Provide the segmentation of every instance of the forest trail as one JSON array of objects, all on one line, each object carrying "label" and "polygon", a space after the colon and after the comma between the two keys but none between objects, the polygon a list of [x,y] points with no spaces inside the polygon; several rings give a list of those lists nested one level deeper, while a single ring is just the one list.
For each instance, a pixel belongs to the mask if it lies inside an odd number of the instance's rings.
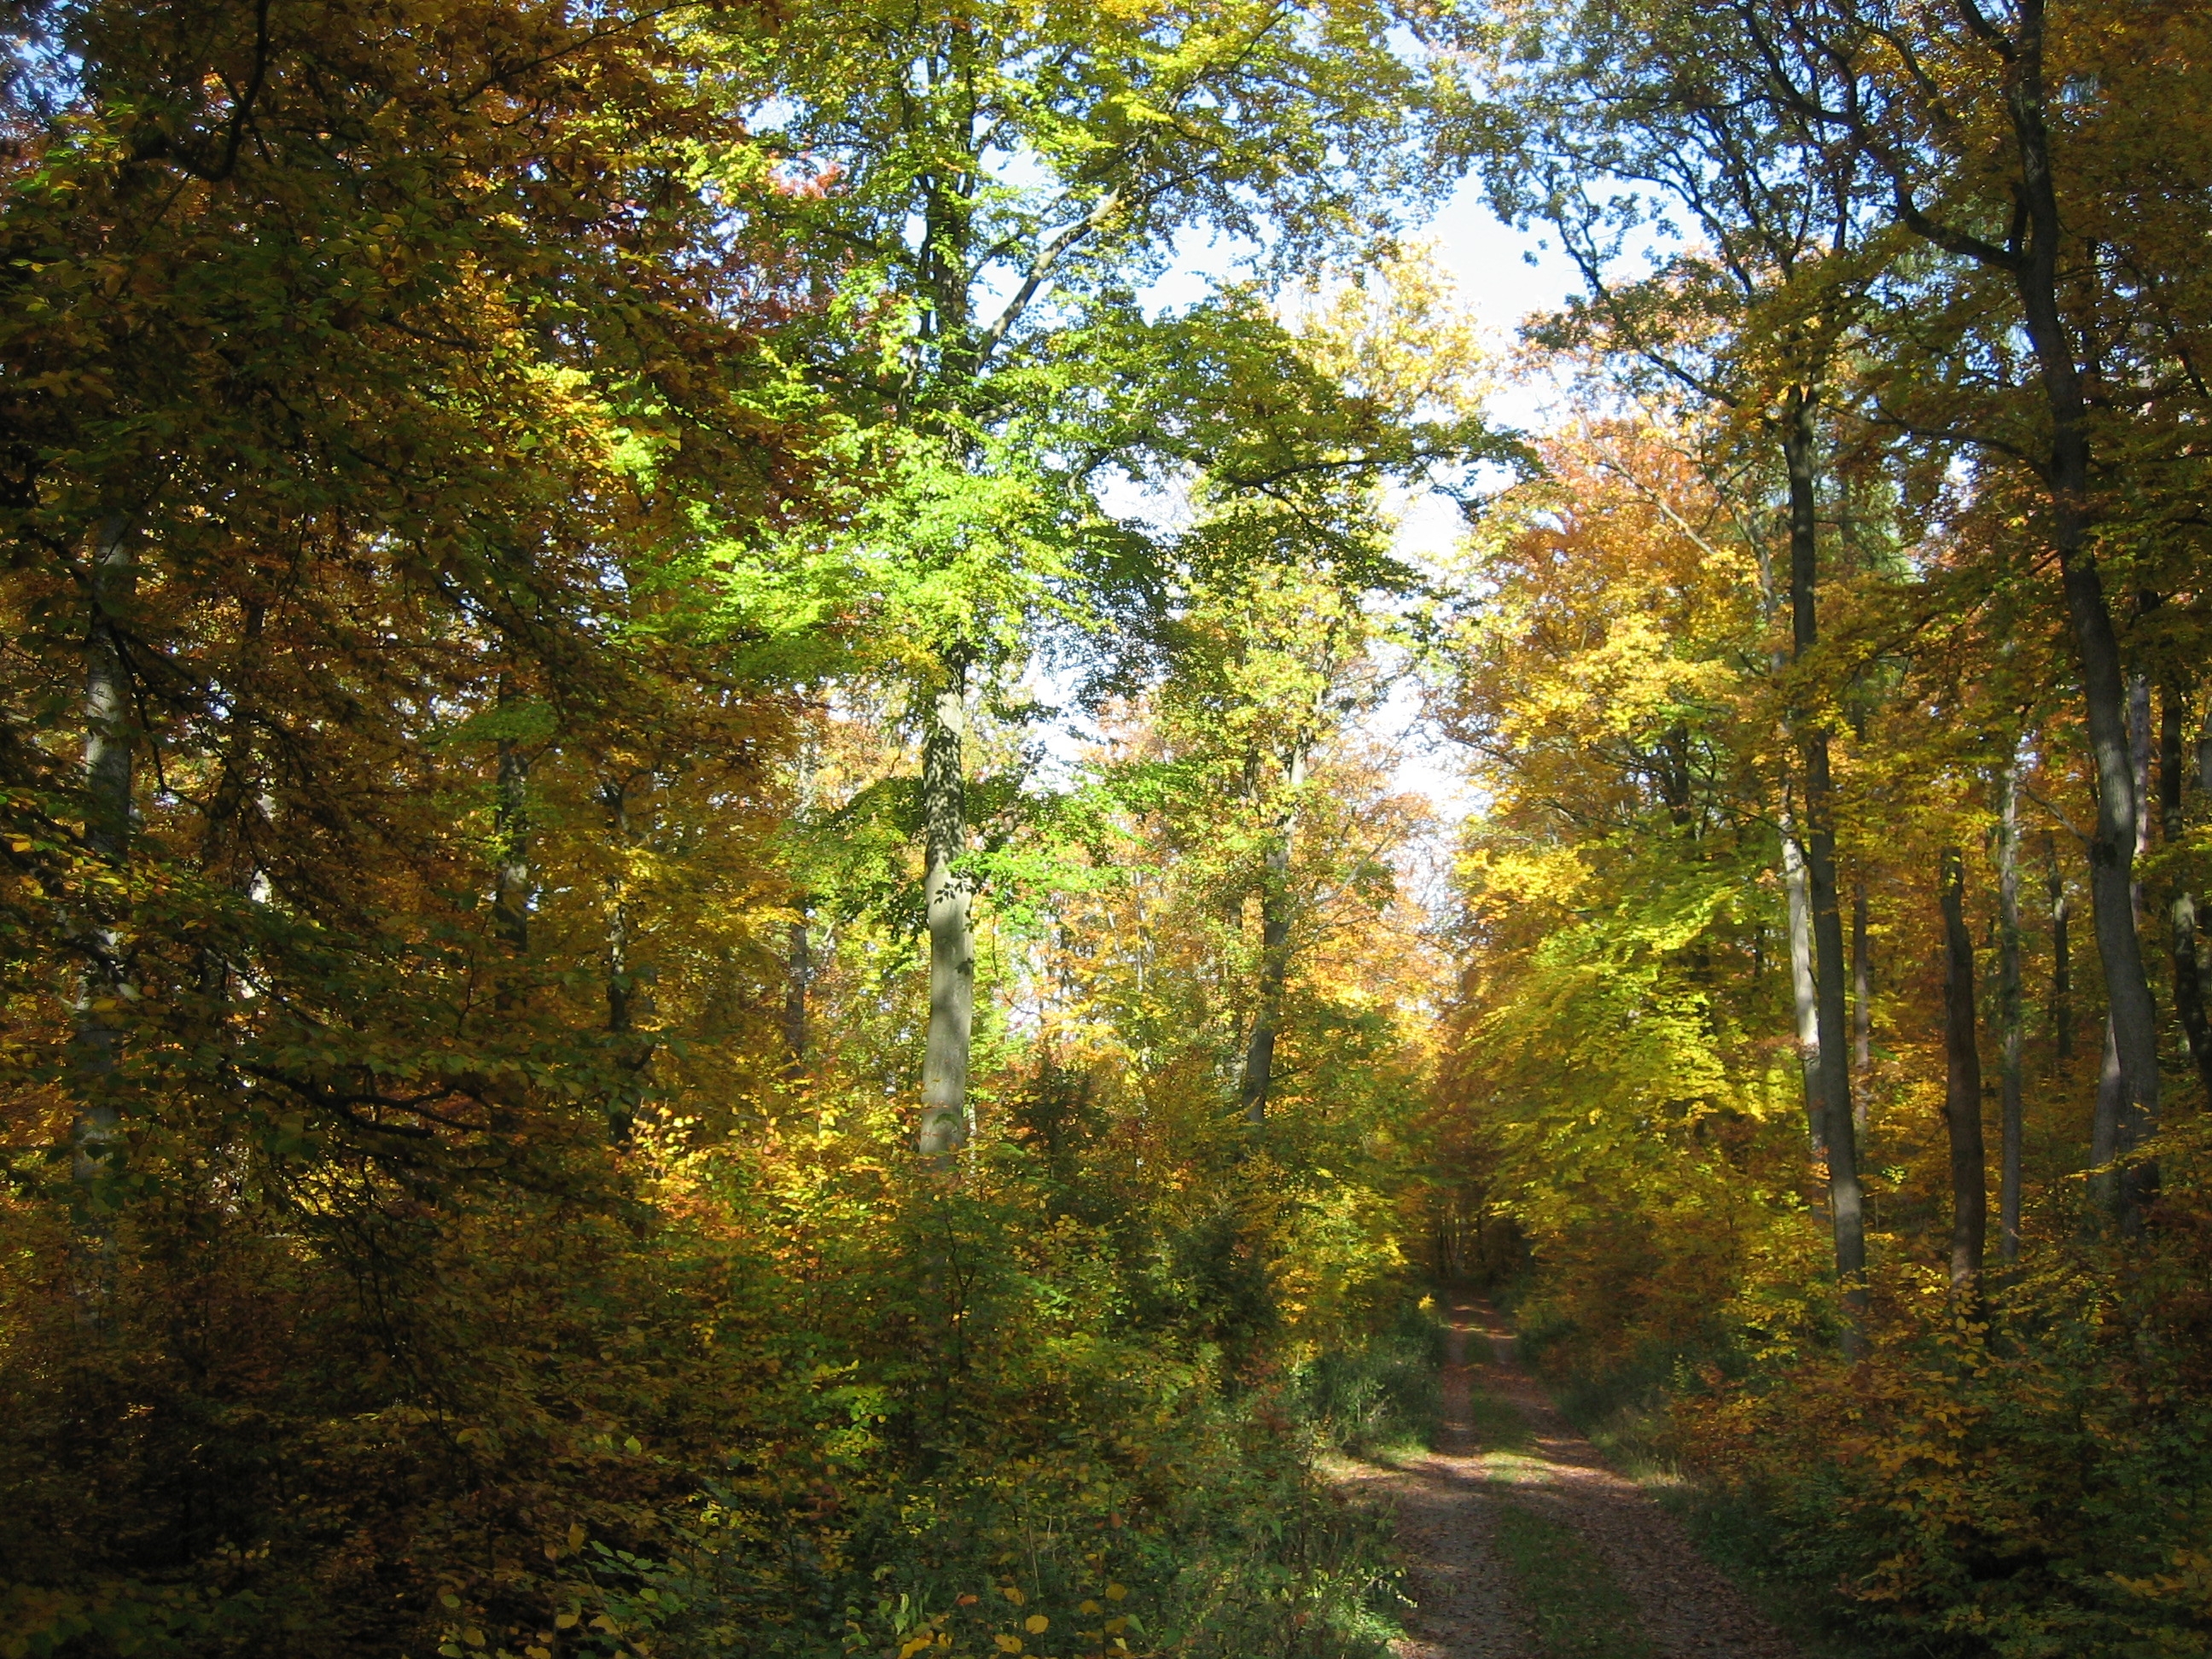
[{"label": "forest trail", "polygon": [[[1514,1338],[1487,1304],[1461,1297],[1453,1305],[1443,1376],[1443,1431],[1436,1450],[1399,1468],[1360,1463],[1343,1471],[1340,1482],[1351,1496],[1393,1508],[1416,1607],[1396,1659],[1548,1659],[1552,1655],[1601,1653],[1608,1659],[1802,1659],[1799,1650],[1752,1607],[1740,1591],[1698,1555],[1680,1524],[1645,1491],[1607,1467],[1593,1446],[1572,1429],[1518,1359]],[[1609,1630],[1605,1626],[1607,1602],[1620,1610]]]}]

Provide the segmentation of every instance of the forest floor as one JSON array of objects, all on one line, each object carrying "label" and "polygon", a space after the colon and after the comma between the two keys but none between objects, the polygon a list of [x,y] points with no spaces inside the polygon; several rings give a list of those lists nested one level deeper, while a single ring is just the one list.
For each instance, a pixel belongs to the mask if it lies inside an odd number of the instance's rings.
[{"label": "forest floor", "polygon": [[1461,1297],[1453,1307],[1443,1377],[1443,1430],[1435,1450],[1392,1465],[1348,1462],[1334,1471],[1349,1497],[1393,1509],[1413,1606],[1409,1634],[1394,1646],[1397,1659],[1801,1659],[1801,1650],[1753,1608],[1741,1592],[1698,1553],[1680,1523],[1645,1489],[1607,1467],[1590,1443],[1568,1424],[1516,1357],[1514,1338],[1488,1305]]}]

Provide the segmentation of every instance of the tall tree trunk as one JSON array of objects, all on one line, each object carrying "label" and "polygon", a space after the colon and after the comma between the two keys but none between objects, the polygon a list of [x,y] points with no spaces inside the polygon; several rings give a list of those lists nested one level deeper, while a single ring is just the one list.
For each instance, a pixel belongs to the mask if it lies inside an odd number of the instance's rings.
[{"label": "tall tree trunk", "polygon": [[2048,872],[2046,887],[2052,939],[2052,963],[2049,1014],[2054,1037],[2056,1060],[2062,1063],[2073,1058],[2074,1044],[2069,926],[2070,902],[2058,860],[2055,835],[2045,830],[2045,847]]},{"label": "tall tree trunk", "polygon": [[1999,884],[1999,996],[2002,1046],[2000,1195],[2000,1256],[2007,1265],[2017,1261],[2020,1246],[2023,1138],[2022,1068],[2022,1008],[2019,886],[2018,759],[2016,751],[2008,757],[2001,781],[1997,850]]},{"label": "tall tree trunk", "polygon": [[966,850],[963,751],[965,729],[964,668],[954,665],[945,685],[928,702],[923,757],[922,796],[926,839],[926,891],[930,998],[918,1146],[925,1156],[949,1155],[966,1143],[969,1133],[966,1094],[972,1035],[974,970],[971,887],[955,866]]},{"label": "tall tree trunk", "polygon": [[[118,878],[128,860],[132,823],[133,760],[131,683],[121,618],[135,596],[137,573],[126,519],[114,514],[100,524],[88,563],[88,620],[84,650],[84,843],[93,860]],[[80,943],[84,959],[74,1000],[73,1084],[78,1104],[71,1131],[72,1175],[80,1185],[89,1185],[109,1170],[120,1147],[120,1110],[112,1091],[125,1034],[117,1011],[125,994],[117,893],[107,891],[97,874],[88,886]]]},{"label": "tall tree trunk", "polygon": [[[1866,1305],[1864,1225],[1849,1068],[1844,948],[1838,890],[1828,732],[1808,716],[1795,720],[1800,728],[1808,824],[1805,851],[1813,926],[1817,1026],[1836,1267],[1844,1291],[1846,1351],[1861,1352]],[[1789,482],[1793,660],[1800,663],[1818,642],[1814,400],[1809,389],[1798,388],[1790,392],[1782,431]]]},{"label": "tall tree trunk", "polygon": [[653,1036],[634,1040],[640,995],[631,958],[633,939],[627,890],[627,857],[632,842],[626,781],[619,777],[603,781],[600,798],[608,812],[608,829],[614,842],[615,863],[606,880],[605,927],[606,1022],[622,1079],[609,1106],[609,1129],[616,1142],[629,1140],[643,1095],[643,1075],[658,1042]]},{"label": "tall tree trunk", "polygon": [[[809,1005],[815,966],[812,957],[811,933],[811,904],[805,894],[794,895],[794,915],[788,928],[783,1032],[787,1054],[786,1079],[795,1085],[804,1080],[807,1070],[810,1047]],[[811,737],[802,745],[797,758],[798,818],[801,823],[811,821],[815,808],[817,753]]]},{"label": "tall tree trunk", "polygon": [[1787,937],[1796,1037],[1810,1142],[1815,1156],[1825,1163],[1826,1153],[1825,1098],[1820,1069],[1809,885],[1798,832],[1790,815],[1785,813],[1782,830],[1784,880],[1787,903]]},{"label": "tall tree trunk", "polygon": [[605,883],[605,938],[606,962],[605,994],[608,1030],[616,1036],[629,1033],[634,1025],[629,957],[629,922],[624,862],[629,844],[626,784],[617,778],[602,783],[601,796],[608,812],[610,830],[615,842],[616,860]]},{"label": "tall tree trunk", "polygon": [[[2102,1090],[2094,1138],[2109,1140],[2118,1157],[2131,1153],[2156,1130],[2160,1087],[2156,1017],[2148,982],[2132,893],[2138,829],[2144,805],[2130,762],[2124,677],[2118,640],[2089,535],[2092,460],[2081,377],[2060,304],[2059,256],[2062,227],[2047,121],[2044,0],[2021,0],[2015,48],[2006,59],[2007,103],[2021,164],[2017,200],[2026,235],[2011,268],[2051,425],[2047,477],[2054,544],[2075,639],[2097,787],[2097,820],[2089,856],[2093,916],[2104,975],[2118,1082],[2117,1104],[2106,1106]],[[2125,1226],[2137,1220],[2145,1175],[2108,1185],[2108,1198]]]},{"label": "tall tree trunk", "polygon": [[[1851,948],[1853,990],[1852,1023],[1853,1070],[1863,1077],[1870,1070],[1871,994],[1870,924],[1869,894],[1863,876],[1854,879]],[[1863,1129],[1863,1101],[1859,1125]]]},{"label": "tall tree trunk", "polygon": [[[512,737],[501,737],[497,744],[495,793],[495,865],[493,915],[495,933],[519,955],[528,951],[532,887],[527,788],[530,759],[524,747]],[[511,703],[514,696],[510,678],[501,675],[497,695],[501,704]]]},{"label": "tall tree trunk", "polygon": [[1288,801],[1266,855],[1261,894],[1261,942],[1257,1005],[1246,1051],[1241,1082],[1241,1101],[1248,1122],[1257,1125],[1264,1121],[1273,1078],[1274,1054],[1291,957],[1291,912],[1290,872],[1298,820],[1298,799],[1308,762],[1302,746],[1292,751],[1286,774]]},{"label": "tall tree trunk", "polygon": [[[2130,911],[2135,937],[2140,941],[2148,897],[2140,874],[2142,861],[2151,851],[2153,834],[2152,792],[2153,729],[2150,686],[2148,676],[2137,672],[2129,681],[2130,763],[2136,803],[2134,858],[2130,862]],[[2158,1182],[2158,1164],[2139,1152],[2157,1128],[2154,1113],[2147,1110],[2141,1101],[2124,1091],[2115,1149],[2131,1155],[2118,1176],[2118,1215],[2124,1233],[2137,1231]],[[2116,1022],[2116,1052],[2122,1039]]]},{"label": "tall tree trunk", "polygon": [[[2169,945],[2176,1016],[2204,1090],[2208,1106],[2212,1106],[2212,1027],[2209,1027],[2199,961],[2201,942],[2195,896],[2177,871],[2168,902]],[[2179,844],[2185,832],[2185,781],[2184,732],[2187,714],[2185,693],[2170,679],[2161,690],[2158,779],[2162,839],[2169,848]]]},{"label": "tall tree trunk", "polygon": [[1982,1076],[1978,1047],[1974,961],[1965,913],[1963,858],[1955,848],[1942,854],[1941,888],[1946,939],[1946,1032],[1947,1084],[1945,1116],[1949,1146],[1953,1203],[1950,1278],[1954,1291],[1970,1288],[1982,1268],[1986,1227],[1986,1175],[1981,1103]]},{"label": "tall tree trunk", "polygon": [[2119,1152],[2118,1137],[2124,1110],[2126,1083],[2112,1020],[2108,1014],[2103,1024],[2101,1057],[2093,1114],[2090,1164],[2096,1172],[2088,1183],[2092,1199],[2100,1209],[2108,1212],[2115,1209],[2118,1176],[2110,1168]]},{"label": "tall tree trunk", "polygon": [[808,1003],[813,969],[807,909],[803,907],[789,926],[786,996],[783,1024],[787,1060],[787,1077],[795,1083],[805,1077],[808,1059],[809,1042]]}]

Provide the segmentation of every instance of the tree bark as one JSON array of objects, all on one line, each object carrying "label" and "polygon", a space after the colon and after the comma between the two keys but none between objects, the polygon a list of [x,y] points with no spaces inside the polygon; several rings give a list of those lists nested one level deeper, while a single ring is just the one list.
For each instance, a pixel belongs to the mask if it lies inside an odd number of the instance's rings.
[{"label": "tree bark", "polygon": [[[2027,234],[2011,266],[2025,327],[2036,361],[2051,434],[2046,471],[2054,545],[2075,638],[2096,781],[2097,819],[2089,855],[2093,917],[2105,981],[2118,1083],[2117,1104],[2108,1107],[2102,1090],[2094,1137],[2109,1139],[2118,1157],[2131,1153],[2156,1131],[2160,1084],[2156,1020],[2136,920],[2133,870],[2143,805],[2130,760],[2124,675],[2117,636],[2090,538],[2092,463],[2084,389],[2060,302],[2058,258],[2062,228],[2047,123],[2043,0],[2021,0],[2017,40],[2006,65],[2008,107],[2021,161],[2016,198]],[[2137,1223],[2145,1175],[2109,1184],[2108,1198],[2124,1227]]]},{"label": "tree bark", "polygon": [[[1816,720],[1801,715],[1793,722],[1800,726],[1808,825],[1805,851],[1814,936],[1816,1018],[1836,1267],[1843,1288],[1847,1352],[1860,1352],[1866,1308],[1864,1226],[1849,1069],[1844,948],[1838,891],[1828,733]],[[1818,642],[1814,400],[1808,389],[1794,388],[1789,397],[1783,428],[1783,445],[1789,481],[1793,662],[1801,662]]]},{"label": "tree bark", "polygon": [[[2177,870],[2168,901],[2169,948],[2176,1016],[2204,1091],[2208,1106],[2212,1106],[2212,1027],[2208,1027],[2203,981],[2199,962],[2201,945],[2196,897]],[[2162,839],[2169,848],[2178,844],[2185,835],[2185,781],[2184,732],[2187,714],[2185,693],[2170,680],[2162,690],[2160,720],[2158,781]]]},{"label": "tree bark", "polygon": [[1825,1097],[1820,1070],[1809,886],[1802,848],[1796,826],[1785,812],[1782,835],[1784,880],[1787,902],[1787,935],[1796,1046],[1811,1146],[1817,1158],[1826,1160]]},{"label": "tree bark", "polygon": [[2108,1212],[2116,1208],[2117,1176],[2109,1167],[2119,1154],[2118,1136],[2125,1097],[2125,1079],[2112,1022],[2108,1014],[2103,1026],[2100,1066],[2093,1114],[2090,1163],[2094,1171],[2089,1185],[2093,1200],[2099,1208]]},{"label": "tree bark", "polygon": [[[121,616],[135,597],[137,571],[127,521],[118,514],[99,526],[88,565],[88,619],[84,650],[84,845],[96,865],[119,876],[128,861],[132,824],[133,749],[130,672]],[[126,994],[117,895],[106,890],[98,875],[88,884],[81,941],[84,960],[74,1000],[72,1079],[78,1104],[70,1131],[72,1177],[87,1187],[110,1170],[120,1148],[120,1110],[112,1091],[125,1036],[117,1010]]]},{"label": "tree bark", "polygon": [[930,999],[917,1147],[925,1156],[947,1156],[966,1144],[970,1133],[966,1095],[972,1036],[974,964],[971,884],[956,866],[966,850],[963,749],[965,732],[964,669],[955,665],[948,684],[927,704],[922,775]]},{"label": "tree bark", "polygon": [[[1863,1077],[1870,1070],[1871,984],[1869,906],[1866,882],[1862,876],[1853,882],[1852,955],[1853,1000],[1852,1018],[1853,1069]],[[1860,1127],[1863,1128],[1863,1090]]]},{"label": "tree bark", "polygon": [[2022,1011],[2019,882],[2018,760],[2016,752],[2008,758],[2001,781],[1997,850],[1999,885],[1999,997],[2002,1047],[2001,1097],[2000,1257],[2008,1265],[2016,1261],[2019,1255],[2024,1127],[2022,1095]]},{"label": "tree bark", "polygon": [[[493,913],[495,931],[518,955],[528,951],[531,900],[530,830],[526,793],[530,760],[523,746],[512,738],[503,737],[498,740],[495,799],[495,865]],[[502,674],[497,695],[501,704],[513,701],[512,682]]]},{"label": "tree bark", "polygon": [[808,1006],[812,971],[809,925],[804,910],[789,926],[787,988],[783,1024],[790,1078],[795,1082],[804,1076],[808,1060],[809,1040]]},{"label": "tree bark", "polygon": [[2049,1016],[2053,1032],[2056,1060],[2062,1063],[2073,1058],[2074,1044],[2069,927],[2070,902],[2058,861],[2055,836],[2046,830],[2045,846],[2048,872],[2046,886],[2052,939],[2052,966]]},{"label": "tree bark", "polygon": [[650,1016],[650,998],[641,994],[632,961],[632,917],[628,903],[627,855],[632,842],[627,782],[618,776],[601,784],[601,799],[608,812],[608,828],[614,844],[615,865],[606,881],[605,922],[606,1024],[620,1077],[608,1106],[610,1133],[617,1144],[629,1141],[645,1093],[644,1077],[659,1042],[650,1032],[641,1037],[633,1036],[641,1009]]},{"label": "tree bark", "polygon": [[630,1031],[634,1024],[629,957],[629,921],[623,860],[628,849],[629,825],[626,785],[618,778],[604,782],[601,792],[616,848],[616,866],[606,879],[605,939],[607,1029],[617,1037]]},{"label": "tree bark", "polygon": [[1945,1109],[1953,1190],[1953,1223],[1949,1269],[1954,1291],[1969,1290],[1982,1269],[1986,1226],[1986,1170],[1981,1107],[1982,1075],[1978,1047],[1973,949],[1965,915],[1963,858],[1955,848],[1942,854],[1941,889],[1946,939],[1946,1032],[1947,1085]]},{"label": "tree bark", "polygon": [[1304,779],[1306,756],[1303,747],[1292,751],[1286,774],[1288,801],[1273,842],[1266,852],[1261,893],[1261,945],[1257,1002],[1241,1079],[1241,1103],[1248,1122],[1256,1126],[1264,1121],[1273,1078],[1275,1049],[1291,956],[1291,913],[1290,872],[1298,820],[1298,798]]}]

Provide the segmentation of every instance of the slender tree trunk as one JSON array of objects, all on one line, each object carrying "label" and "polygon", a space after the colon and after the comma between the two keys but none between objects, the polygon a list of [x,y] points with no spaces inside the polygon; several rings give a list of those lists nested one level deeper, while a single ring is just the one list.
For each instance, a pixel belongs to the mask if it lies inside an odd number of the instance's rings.
[{"label": "slender tree trunk", "polygon": [[[2075,639],[2097,787],[2097,821],[2090,853],[2091,897],[2118,1077],[2116,1104],[2106,1105],[2103,1090],[2093,1138],[2111,1142],[2118,1157],[2131,1153],[2156,1130],[2160,1085],[2156,1020],[2138,928],[2132,889],[2138,827],[2144,806],[2130,761],[2124,676],[2118,640],[2089,535],[2092,461],[2081,378],[2060,303],[2059,253],[2062,231],[2047,122],[2043,0],[2021,0],[2016,47],[2007,61],[2007,101],[2021,164],[2018,199],[2026,234],[2011,270],[2051,425],[2048,479],[2054,544]],[[2147,1172],[2107,1187],[2107,1196],[2125,1227],[2136,1222]]]},{"label": "slender tree trunk", "polygon": [[[2142,861],[2151,851],[2153,833],[2152,793],[2153,738],[2150,685],[2147,676],[2139,672],[2131,677],[2129,687],[2130,763],[2136,810],[2129,893],[2132,935],[2140,942],[2148,896],[2140,873]],[[2124,1233],[2137,1232],[2158,1183],[2158,1164],[2139,1152],[2156,1130],[2156,1114],[2124,1089],[2115,1149],[2132,1155],[2118,1176],[2118,1215]],[[2121,1057],[2124,1080],[2126,1060],[2119,1025],[2115,1022],[2115,1046]]]},{"label": "slender tree trunk", "polygon": [[786,997],[783,1022],[788,1075],[794,1083],[803,1079],[807,1066],[809,1045],[808,1004],[813,970],[807,913],[804,906],[789,926]]},{"label": "slender tree trunk", "polygon": [[[115,514],[100,524],[88,566],[88,622],[84,650],[84,843],[94,861],[119,878],[128,860],[132,825],[133,760],[131,683],[121,618],[135,596],[137,572],[126,520]],[[89,1186],[110,1169],[120,1148],[120,1110],[112,1091],[125,1036],[118,1009],[128,989],[125,981],[118,894],[106,890],[96,874],[88,887],[81,942],[84,960],[75,995],[72,1072],[78,1106],[71,1132],[72,1175],[80,1186]]]},{"label": "slender tree trunk", "polygon": [[1964,861],[1957,849],[1948,849],[1942,856],[1942,902],[1946,937],[1947,1087],[1945,1109],[1953,1189],[1953,1223],[1949,1274],[1954,1290],[1967,1290],[1981,1272],[1986,1224],[1986,1170],[1981,1104],[1982,1076],[1978,1047],[1974,963],[1972,941],[1965,916]]},{"label": "slender tree trunk", "polygon": [[955,866],[966,850],[963,747],[965,730],[964,669],[953,667],[948,685],[931,697],[925,734],[922,788],[926,834],[926,889],[930,1000],[918,1147],[927,1156],[949,1155],[966,1143],[969,1130],[966,1095],[972,1033],[974,969],[971,885]]},{"label": "slender tree trunk", "polygon": [[[2208,1106],[2212,1106],[2212,1027],[2208,1027],[2203,982],[2199,969],[2200,939],[2196,897],[2178,872],[2168,899],[2169,947],[2176,1016],[2204,1091]],[[2171,680],[2164,686],[2160,701],[2158,777],[2162,838],[2168,848],[2177,845],[2185,833],[2185,785],[2184,729],[2187,714],[2185,694]]]},{"label": "slender tree trunk", "polygon": [[[811,936],[811,903],[803,893],[794,896],[795,914],[788,927],[786,989],[783,1030],[787,1056],[787,1079],[795,1085],[805,1079],[808,1067],[810,1043],[809,1006],[814,969]],[[815,805],[817,754],[811,738],[800,747],[796,770],[800,823],[811,821]]]},{"label": "slender tree trunk", "polygon": [[624,863],[629,842],[626,786],[619,778],[603,783],[601,794],[616,846],[615,866],[606,878],[605,936],[606,973],[605,993],[608,1031],[618,1036],[629,1033],[634,1025],[629,956],[630,936]]},{"label": "slender tree trunk", "polygon": [[2052,969],[2050,1000],[2050,1020],[2054,1036],[2056,1060],[2062,1063],[2073,1058],[2074,1042],[2069,927],[2070,903],[2057,856],[2055,835],[2045,831],[2045,846],[2048,873],[2046,885],[2052,940]]},{"label": "slender tree trunk", "polygon": [[[645,1072],[658,1046],[653,1036],[634,1036],[642,1000],[632,959],[632,918],[628,902],[627,858],[632,842],[626,781],[619,777],[602,781],[600,793],[614,848],[614,865],[606,878],[604,917],[606,1025],[619,1078],[608,1104],[609,1133],[617,1144],[630,1139],[643,1097]],[[641,1012],[651,1012],[648,1001]]]},{"label": "slender tree trunk", "polygon": [[[532,878],[526,787],[531,761],[521,744],[505,736],[498,741],[495,802],[495,837],[496,846],[493,915],[495,933],[519,955],[528,951]],[[514,697],[510,679],[502,674],[498,690],[499,702],[508,703]]]},{"label": "slender tree trunk", "polygon": [[1809,884],[1796,828],[1785,812],[1782,837],[1784,879],[1787,902],[1788,945],[1796,1045],[1810,1140],[1815,1157],[1826,1161],[1825,1100],[1820,1071]]},{"label": "slender tree trunk", "polygon": [[[1864,1224],[1849,1067],[1844,945],[1838,900],[1828,732],[1814,721],[1799,719],[1808,825],[1805,852],[1813,926],[1817,1026],[1836,1267],[1844,1291],[1846,1351],[1861,1352],[1866,1304]],[[1809,391],[1792,391],[1782,433],[1789,480],[1793,660],[1801,662],[1818,641],[1814,402]]]},{"label": "slender tree trunk", "polygon": [[1264,1121],[1273,1078],[1274,1054],[1291,957],[1291,912],[1290,872],[1298,820],[1298,800],[1307,763],[1303,747],[1293,751],[1287,772],[1288,801],[1272,845],[1267,850],[1261,895],[1261,945],[1257,1002],[1241,1079],[1241,1101],[1248,1122],[1257,1125]]},{"label": "slender tree trunk", "polygon": [[2008,761],[2001,782],[1998,839],[1999,913],[1999,995],[2002,1042],[2000,1196],[2000,1256],[2007,1265],[2017,1261],[2020,1246],[2023,1139],[2022,1066],[2022,1008],[2019,886],[2018,759],[2016,751]]},{"label": "slender tree trunk", "polygon": [[[1870,1069],[1871,994],[1870,921],[1868,890],[1863,876],[1854,879],[1851,950],[1853,988],[1852,1035],[1854,1071],[1864,1078]],[[1859,1127],[1863,1129],[1863,1100]]]}]

